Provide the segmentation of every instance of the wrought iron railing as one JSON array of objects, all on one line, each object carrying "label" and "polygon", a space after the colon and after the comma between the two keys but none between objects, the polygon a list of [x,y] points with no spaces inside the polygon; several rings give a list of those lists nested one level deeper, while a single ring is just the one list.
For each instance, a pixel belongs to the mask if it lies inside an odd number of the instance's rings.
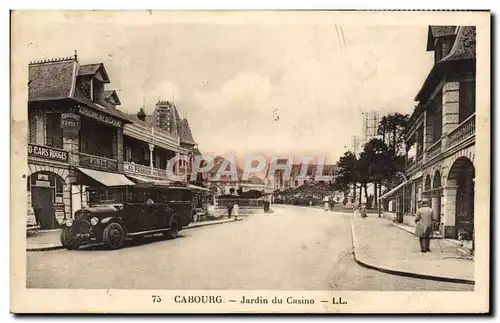
[{"label": "wrought iron railing", "polygon": [[475,134],[475,113],[474,113],[459,125],[447,135],[448,139],[447,144],[447,148],[452,147],[469,138]]},{"label": "wrought iron railing", "polygon": [[426,156],[426,160],[430,160],[437,156],[441,153],[442,142],[440,138],[439,140],[434,143],[427,149]]},{"label": "wrought iron railing", "polygon": [[128,162],[124,162],[123,164],[124,172],[126,172],[132,174],[143,175],[161,177],[167,178],[167,173],[165,169],[152,168],[149,166]]}]

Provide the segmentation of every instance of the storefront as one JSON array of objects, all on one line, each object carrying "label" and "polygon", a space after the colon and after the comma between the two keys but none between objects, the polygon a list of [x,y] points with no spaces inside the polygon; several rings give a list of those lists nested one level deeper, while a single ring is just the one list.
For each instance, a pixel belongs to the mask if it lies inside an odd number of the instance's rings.
[{"label": "storefront", "polygon": [[28,196],[31,200],[31,204],[36,220],[39,224],[41,230],[54,229],[59,228],[59,224],[65,217],[65,203],[64,199],[66,184],[63,178],[58,174],[48,171],[40,171],[32,174],[27,178],[27,186]]}]

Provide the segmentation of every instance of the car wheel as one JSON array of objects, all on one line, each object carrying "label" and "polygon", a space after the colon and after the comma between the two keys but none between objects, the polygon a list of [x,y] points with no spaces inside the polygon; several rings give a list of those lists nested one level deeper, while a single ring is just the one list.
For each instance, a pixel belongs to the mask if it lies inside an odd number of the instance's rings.
[{"label": "car wheel", "polygon": [[66,227],[64,228],[63,228],[60,235],[60,239],[62,246],[68,250],[74,250],[79,248],[79,246],[78,242],[73,239],[72,238],[70,228]]},{"label": "car wheel", "polygon": [[109,224],[108,224],[104,230],[103,235],[103,241],[105,246],[110,249],[117,249],[121,248],[124,244],[126,236],[125,231],[119,223],[114,222]]},{"label": "car wheel", "polygon": [[179,229],[178,223],[176,219],[171,220],[170,229],[165,233],[167,238],[172,239],[174,239],[178,237],[178,233]]}]

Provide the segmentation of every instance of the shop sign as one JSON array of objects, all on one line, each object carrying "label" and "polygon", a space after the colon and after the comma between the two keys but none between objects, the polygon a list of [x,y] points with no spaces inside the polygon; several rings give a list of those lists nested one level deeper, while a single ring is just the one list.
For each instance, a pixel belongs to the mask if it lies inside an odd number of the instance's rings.
[{"label": "shop sign", "polygon": [[35,182],[35,186],[44,187],[49,187],[51,186],[49,181],[42,181],[38,180]]},{"label": "shop sign", "polygon": [[66,162],[68,161],[68,152],[63,150],[58,149],[49,147],[41,146],[30,144],[28,144],[28,156],[38,157],[48,159]]},{"label": "shop sign", "polygon": [[117,169],[117,161],[115,160],[100,157],[96,156],[80,154],[80,163],[78,163],[82,166],[85,166],[92,169],[106,170],[111,171],[116,171]]},{"label": "shop sign", "polygon": [[60,207],[55,207],[55,215],[54,213],[57,222],[59,223],[63,223],[62,222],[65,218],[64,206],[58,206]]},{"label": "shop sign", "polygon": [[109,125],[116,127],[120,127],[122,126],[122,122],[118,119],[110,116],[104,113],[88,108],[84,106],[79,106],[79,112],[80,114],[94,119]]},{"label": "shop sign", "polygon": [[80,127],[80,116],[76,114],[72,113],[62,113],[61,116],[61,127],[64,128],[74,128],[79,129]]}]

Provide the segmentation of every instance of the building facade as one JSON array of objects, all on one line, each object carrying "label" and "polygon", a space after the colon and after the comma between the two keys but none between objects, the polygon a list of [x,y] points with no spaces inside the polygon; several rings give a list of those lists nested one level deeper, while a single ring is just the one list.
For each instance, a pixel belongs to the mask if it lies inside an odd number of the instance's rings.
[{"label": "building facade", "polygon": [[181,181],[188,183],[195,189],[204,181],[201,173],[197,178],[190,178],[194,157],[200,153],[194,140],[187,119],[181,119],[176,107],[168,102],[159,101],[152,116],[147,116],[142,109],[135,115],[127,115],[118,109],[121,103],[116,91],[104,88],[111,82],[103,63],[80,65],[76,52],[74,57],[54,59],[29,63],[28,120],[29,125],[28,148],[27,198],[42,229],[56,229],[62,220],[73,217],[74,212],[87,203],[89,187],[111,187],[129,185],[142,181],[167,183],[172,182],[167,173],[167,164],[174,157],[183,157],[172,168],[174,174],[181,176]]},{"label": "building facade", "polygon": [[107,184],[120,185],[131,183],[123,174],[123,126],[131,122],[118,109],[120,102],[116,91],[104,89],[110,80],[102,63],[81,65],[76,55],[73,57],[34,62],[29,65],[28,116],[29,129],[28,140],[28,168],[27,185],[28,197],[42,229],[52,229],[57,227],[59,222],[73,215],[73,206],[81,202],[85,195],[82,186]]},{"label": "building facade", "polygon": [[435,63],[415,99],[418,103],[409,121],[409,129],[406,139],[406,149],[415,151],[414,156],[408,158],[406,168],[406,176],[408,180],[403,190],[407,203],[402,203],[402,213],[414,214],[418,206],[418,201],[423,198],[430,199],[433,211],[433,218],[441,234],[447,238],[472,239],[474,230],[474,190],[475,168],[475,59],[475,26],[430,26],[428,30],[427,51],[434,51]]}]

